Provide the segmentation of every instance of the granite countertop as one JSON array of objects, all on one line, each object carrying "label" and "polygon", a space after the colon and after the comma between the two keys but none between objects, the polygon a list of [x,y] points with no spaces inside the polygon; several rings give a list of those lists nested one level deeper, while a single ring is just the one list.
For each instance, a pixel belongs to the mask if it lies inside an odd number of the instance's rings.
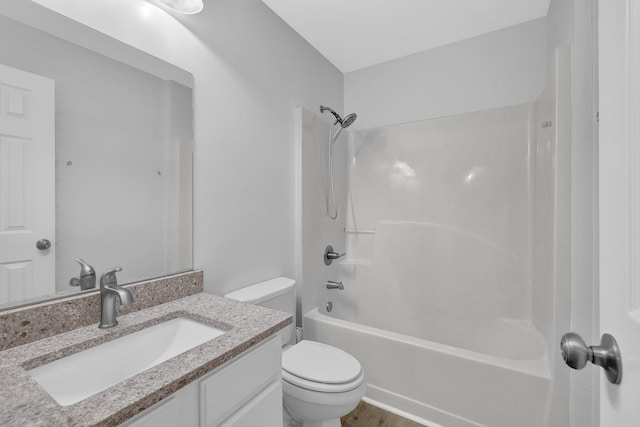
[{"label": "granite countertop", "polygon": [[[120,325],[106,330],[97,328],[97,319],[95,325],[84,327],[0,352],[0,426],[115,426],[137,414],[265,339],[292,322],[291,316],[285,313],[230,300],[210,294],[201,293],[118,317]],[[27,374],[28,370],[83,350],[177,317],[190,318],[226,331],[223,335],[194,348],[77,403],[62,407]],[[125,359],[116,363],[126,363]]]}]

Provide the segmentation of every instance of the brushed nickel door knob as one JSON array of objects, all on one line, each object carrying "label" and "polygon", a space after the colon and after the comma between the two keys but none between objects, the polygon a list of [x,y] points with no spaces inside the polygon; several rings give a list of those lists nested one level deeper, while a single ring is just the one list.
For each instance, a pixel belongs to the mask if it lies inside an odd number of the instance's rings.
[{"label": "brushed nickel door knob", "polygon": [[561,352],[563,359],[567,365],[574,369],[583,369],[589,361],[603,368],[606,376],[609,381],[614,384],[620,384],[622,377],[622,367],[621,356],[618,345],[614,337],[609,334],[603,334],[601,338],[601,342],[599,346],[587,346],[582,338],[576,333],[569,332],[563,335],[560,342]]},{"label": "brushed nickel door knob", "polygon": [[46,239],[41,239],[36,242],[36,248],[39,250],[43,251],[49,249],[51,246],[52,245],[50,240]]}]

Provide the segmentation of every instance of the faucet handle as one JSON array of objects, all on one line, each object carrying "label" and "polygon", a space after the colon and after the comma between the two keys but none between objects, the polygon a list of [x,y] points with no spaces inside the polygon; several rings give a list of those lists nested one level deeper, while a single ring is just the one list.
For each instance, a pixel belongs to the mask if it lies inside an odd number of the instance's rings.
[{"label": "faucet handle", "polygon": [[91,289],[95,288],[96,280],[96,276],[95,269],[90,265],[80,258],[76,258],[75,260],[80,266],[80,272],[79,277],[74,277],[70,279],[69,284],[71,286],[79,287],[83,290]]},{"label": "faucet handle", "polygon": [[95,276],[95,271],[93,267],[80,258],[76,258],[75,261],[79,264],[80,264],[81,269],[80,273],[80,277],[84,276],[93,275]]},{"label": "faucet handle", "polygon": [[109,285],[116,285],[117,287],[117,282],[116,273],[122,271],[122,267],[116,267],[102,274],[100,281],[101,288],[102,287]]},{"label": "faucet handle", "polygon": [[341,253],[335,252],[333,246],[329,245],[325,248],[324,257],[323,255],[324,262],[327,266],[331,265],[333,261],[345,256],[347,252]]}]

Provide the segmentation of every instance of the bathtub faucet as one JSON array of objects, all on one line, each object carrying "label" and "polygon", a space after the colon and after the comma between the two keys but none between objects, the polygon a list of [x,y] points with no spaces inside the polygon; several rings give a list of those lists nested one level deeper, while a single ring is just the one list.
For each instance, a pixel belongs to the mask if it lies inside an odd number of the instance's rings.
[{"label": "bathtub faucet", "polygon": [[331,281],[330,279],[326,285],[327,290],[328,289],[333,289],[344,290],[344,286],[342,282],[343,281]]},{"label": "bathtub faucet", "polygon": [[333,246],[329,245],[325,248],[324,257],[323,255],[324,264],[328,266],[332,264],[333,261],[338,259],[346,255],[346,251],[345,253],[341,253],[335,252]]}]

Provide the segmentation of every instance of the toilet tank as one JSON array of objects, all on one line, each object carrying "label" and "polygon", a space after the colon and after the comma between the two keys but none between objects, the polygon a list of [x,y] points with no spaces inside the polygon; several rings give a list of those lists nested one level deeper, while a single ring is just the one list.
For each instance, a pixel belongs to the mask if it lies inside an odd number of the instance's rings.
[{"label": "toilet tank", "polygon": [[226,298],[247,303],[254,304],[288,313],[293,316],[293,323],[280,332],[284,344],[295,344],[295,321],[296,303],[295,280],[284,277],[279,277],[266,281],[257,283],[234,291],[225,295]]}]

